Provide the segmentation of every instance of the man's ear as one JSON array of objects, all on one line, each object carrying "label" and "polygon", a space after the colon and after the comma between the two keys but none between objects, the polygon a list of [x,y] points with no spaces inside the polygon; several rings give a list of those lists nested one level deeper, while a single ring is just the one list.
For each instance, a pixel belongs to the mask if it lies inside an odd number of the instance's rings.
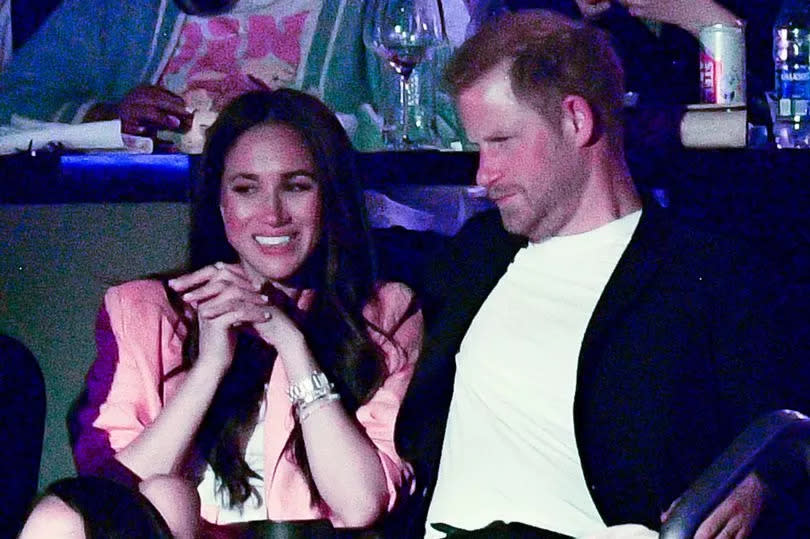
[{"label": "man's ear", "polygon": [[594,143],[596,128],[595,123],[596,119],[592,109],[588,102],[583,97],[576,95],[569,95],[564,98],[562,102],[562,127],[564,136],[568,137],[578,147],[584,147]]}]

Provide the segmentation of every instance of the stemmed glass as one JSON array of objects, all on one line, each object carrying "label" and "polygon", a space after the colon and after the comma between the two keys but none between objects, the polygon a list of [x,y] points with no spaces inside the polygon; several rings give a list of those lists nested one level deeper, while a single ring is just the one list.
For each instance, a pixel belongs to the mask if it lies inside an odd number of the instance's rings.
[{"label": "stemmed glass", "polygon": [[372,50],[388,64],[398,76],[399,84],[399,92],[400,120],[402,132],[401,140],[395,141],[395,149],[407,149],[413,145],[408,135],[409,111],[408,113],[409,78],[415,67],[429,55],[432,49],[441,43],[445,37],[443,15],[440,4],[441,0],[367,0],[363,37],[365,45]]}]

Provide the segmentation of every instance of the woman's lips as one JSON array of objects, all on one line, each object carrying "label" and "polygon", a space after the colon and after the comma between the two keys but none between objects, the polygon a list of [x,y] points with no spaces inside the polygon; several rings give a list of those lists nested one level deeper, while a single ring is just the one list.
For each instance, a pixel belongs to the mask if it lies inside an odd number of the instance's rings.
[{"label": "woman's lips", "polygon": [[257,244],[260,251],[270,255],[274,254],[277,255],[285,253],[294,249],[295,234],[273,235],[253,235],[253,237]]},{"label": "woman's lips", "polygon": [[276,246],[285,245],[289,243],[291,239],[291,235],[278,235],[272,236],[258,235],[254,235],[254,239],[262,246]]}]

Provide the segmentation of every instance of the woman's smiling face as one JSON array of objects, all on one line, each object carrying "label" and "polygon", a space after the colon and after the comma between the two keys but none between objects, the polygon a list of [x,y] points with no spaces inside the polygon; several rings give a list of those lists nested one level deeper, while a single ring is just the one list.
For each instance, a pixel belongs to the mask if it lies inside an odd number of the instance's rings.
[{"label": "woman's smiling face", "polygon": [[239,137],[226,155],[220,191],[220,208],[228,241],[238,254],[241,262],[254,284],[268,280],[282,284],[295,275],[316,248],[321,236],[322,207],[321,186],[317,179],[314,160],[302,137],[294,128],[281,124],[266,124],[253,127]]}]

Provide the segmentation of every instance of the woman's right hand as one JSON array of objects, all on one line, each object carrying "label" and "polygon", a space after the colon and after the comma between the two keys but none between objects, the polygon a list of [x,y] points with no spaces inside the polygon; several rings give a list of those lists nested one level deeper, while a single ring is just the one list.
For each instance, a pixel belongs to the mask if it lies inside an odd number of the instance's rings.
[{"label": "woman's right hand", "polygon": [[199,354],[196,364],[206,368],[214,368],[224,372],[230,365],[233,358],[235,339],[234,328],[241,325],[265,322],[271,316],[267,297],[262,295],[255,284],[251,282],[240,265],[219,262],[169,281],[169,286],[181,295],[184,302],[196,312],[199,329]]}]

